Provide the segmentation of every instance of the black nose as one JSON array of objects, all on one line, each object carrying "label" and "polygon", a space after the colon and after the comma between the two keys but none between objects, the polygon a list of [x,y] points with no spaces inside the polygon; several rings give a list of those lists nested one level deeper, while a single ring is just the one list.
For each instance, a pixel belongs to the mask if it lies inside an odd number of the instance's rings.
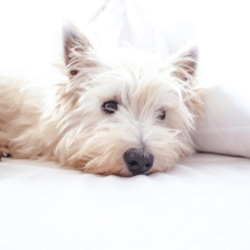
[{"label": "black nose", "polygon": [[154,156],[148,152],[143,148],[139,149],[131,149],[127,150],[124,154],[124,160],[130,172],[134,175],[142,174],[146,172],[152,168],[154,160]]}]

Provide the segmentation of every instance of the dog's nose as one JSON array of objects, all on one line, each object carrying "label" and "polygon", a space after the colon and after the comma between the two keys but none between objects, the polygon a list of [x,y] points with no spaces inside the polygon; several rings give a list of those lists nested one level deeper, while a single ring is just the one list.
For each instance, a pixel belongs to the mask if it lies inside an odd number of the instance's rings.
[{"label": "dog's nose", "polygon": [[148,152],[143,148],[139,149],[130,149],[125,152],[123,158],[124,156],[124,160],[130,172],[134,175],[143,174],[152,168],[154,160],[154,156]]}]

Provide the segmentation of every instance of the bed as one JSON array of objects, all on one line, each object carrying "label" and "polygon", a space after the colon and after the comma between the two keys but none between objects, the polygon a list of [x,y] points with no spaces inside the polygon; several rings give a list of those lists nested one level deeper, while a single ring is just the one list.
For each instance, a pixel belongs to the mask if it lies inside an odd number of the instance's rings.
[{"label": "bed", "polygon": [[123,178],[114,176],[102,177],[59,168],[55,163],[40,163],[24,160],[2,159],[0,171],[0,215],[1,219],[0,230],[0,249],[21,249],[25,250],[60,249],[151,249],[226,249],[250,249],[250,219],[249,215],[250,207],[250,160],[245,158],[233,157],[210,154],[196,154],[179,162],[176,167],[165,173],[160,173],[149,176],[137,176],[133,178]]},{"label": "bed", "polygon": [[[212,1],[206,6],[197,1],[176,1],[166,6],[159,0],[144,2],[140,0],[101,1],[97,0],[91,6],[89,2],[69,1],[72,4],[46,1],[39,7],[31,5],[32,12],[27,12],[27,20],[22,18],[21,12],[16,12],[15,17],[21,24],[6,22],[11,12],[11,5],[7,5],[3,20],[6,24],[4,31],[9,37],[3,36],[1,49],[2,55],[11,49],[14,54],[23,47],[22,53],[28,54],[25,46],[31,46],[31,53],[26,58],[35,59],[33,49],[39,49],[39,55],[50,54],[50,44],[52,37],[57,43],[60,39],[59,24],[55,19],[65,17],[73,22],[92,37],[97,46],[121,46],[125,43],[137,49],[152,51],[167,57],[195,38],[200,50],[200,70],[201,82],[206,90],[205,98],[206,104],[205,116],[193,136],[194,146],[197,152],[193,155],[179,161],[176,166],[165,173],[157,173],[150,176],[136,176],[132,178],[86,174],[77,171],[62,169],[54,162],[42,162],[4,158],[0,163],[0,250],[39,250],[126,249],[225,250],[233,249],[250,250],[250,113],[248,65],[250,37],[244,31],[248,25],[247,8],[242,5],[228,5],[224,11],[224,3]],[[16,67],[14,61],[7,58],[4,63],[0,63],[1,69],[20,71],[20,63]],[[17,48],[13,48],[13,38],[20,32],[19,27],[25,36],[20,38]],[[30,35],[31,26],[30,17],[38,28]],[[9,34],[12,28],[17,30],[17,34]],[[24,1],[23,11],[30,1]],[[237,15],[237,21],[231,19],[231,15]],[[47,18],[44,22],[44,11],[47,11]],[[56,13],[59,4],[62,9]]]}]

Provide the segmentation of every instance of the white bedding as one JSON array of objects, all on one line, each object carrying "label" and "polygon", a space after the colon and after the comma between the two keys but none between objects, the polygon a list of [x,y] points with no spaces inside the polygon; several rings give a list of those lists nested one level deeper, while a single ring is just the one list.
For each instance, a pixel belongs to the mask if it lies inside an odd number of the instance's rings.
[{"label": "white bedding", "polygon": [[250,250],[250,159],[207,154],[197,154],[179,162],[175,168],[164,174],[160,173],[149,176],[138,176],[131,178],[127,178],[112,176],[104,177],[88,174],[82,174],[76,171],[60,169],[57,165],[52,162],[46,164],[23,160],[2,159],[0,170],[0,249],[31,250],[42,250],[123,249],[144,249],[209,250],[214,249],[224,250],[235,249]]}]

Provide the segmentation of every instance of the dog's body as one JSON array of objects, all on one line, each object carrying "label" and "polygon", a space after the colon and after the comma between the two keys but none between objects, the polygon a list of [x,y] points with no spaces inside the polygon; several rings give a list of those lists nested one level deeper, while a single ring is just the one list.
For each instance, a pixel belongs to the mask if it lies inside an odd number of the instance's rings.
[{"label": "dog's body", "polygon": [[62,165],[82,170],[86,172],[104,174],[114,174],[124,176],[165,171],[176,163],[179,157],[191,153],[190,134],[202,112],[203,103],[201,96],[201,89],[197,86],[196,75],[196,50],[192,49],[175,55],[167,62],[152,56],[146,55],[129,50],[123,50],[112,55],[107,53],[97,53],[92,47],[88,40],[74,28],[67,26],[64,30],[64,43],[65,65],[55,68],[56,76],[45,83],[22,81],[0,76],[0,144],[8,145],[10,153],[16,158],[43,158],[56,157]]}]

